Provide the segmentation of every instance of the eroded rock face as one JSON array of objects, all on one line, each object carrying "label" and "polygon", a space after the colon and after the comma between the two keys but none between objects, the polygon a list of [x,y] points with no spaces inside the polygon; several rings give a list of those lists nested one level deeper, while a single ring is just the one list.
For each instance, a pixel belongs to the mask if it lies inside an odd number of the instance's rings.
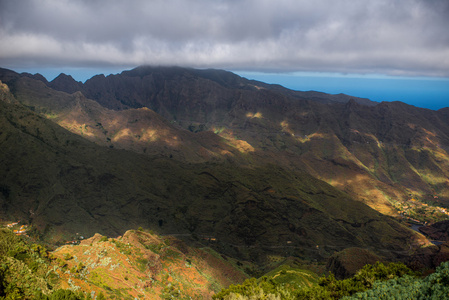
[{"label": "eroded rock face", "polygon": [[429,270],[433,270],[441,264],[441,263],[449,260],[449,242],[446,242],[440,245],[433,245],[429,247],[425,247],[417,249],[415,253],[409,257],[407,257],[404,261],[411,269],[425,272]]},{"label": "eroded rock face", "polygon": [[101,234],[97,233],[95,233],[94,236],[91,237],[87,239],[81,241],[80,244],[81,245],[88,245],[98,242],[103,236]]},{"label": "eroded rock face", "polygon": [[427,226],[420,227],[419,230],[425,234],[430,238],[434,240],[441,241],[449,241],[449,220],[438,222]]},{"label": "eroded rock face", "polygon": [[352,247],[353,248],[348,248],[331,256],[329,260],[328,259],[327,269],[335,275],[337,279],[342,279],[350,277],[356,274],[357,271],[367,264],[373,264],[383,259],[370,251],[362,248]]},{"label": "eroded rock face", "polygon": [[449,260],[449,243],[447,242],[439,246],[439,250],[438,252],[433,259],[433,263],[435,267],[439,266],[441,263]]}]

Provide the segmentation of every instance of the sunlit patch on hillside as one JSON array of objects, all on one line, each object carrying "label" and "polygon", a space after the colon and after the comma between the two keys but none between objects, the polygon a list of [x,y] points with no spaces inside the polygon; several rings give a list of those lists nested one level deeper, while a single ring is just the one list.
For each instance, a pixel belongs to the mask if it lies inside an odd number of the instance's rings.
[{"label": "sunlit patch on hillside", "polygon": [[112,141],[115,142],[120,141],[120,140],[128,137],[132,134],[129,128],[125,128],[125,129],[120,130],[113,136]]},{"label": "sunlit patch on hillside", "polygon": [[437,138],[437,135],[433,132],[429,131],[424,128],[420,128],[421,131],[423,135],[423,137],[421,140],[423,143],[422,147],[423,146],[431,147],[432,148],[439,147],[439,142]]},{"label": "sunlit patch on hillside", "polygon": [[211,131],[212,131],[216,134],[220,135],[225,129],[225,127],[211,127]]},{"label": "sunlit patch on hillside", "polygon": [[254,147],[253,147],[247,142],[243,140],[230,140],[230,144],[236,148],[236,149],[242,153],[246,153],[253,152],[255,151]]},{"label": "sunlit patch on hillside", "polygon": [[57,119],[55,118],[59,117],[59,115],[54,113],[47,113],[43,115],[46,117],[44,118],[51,119]]},{"label": "sunlit patch on hillside", "polygon": [[7,84],[2,83],[2,81],[0,81],[0,90],[5,93],[9,93],[10,91],[10,90]]},{"label": "sunlit patch on hillside", "polygon": [[172,147],[177,147],[181,142],[178,136],[172,134],[167,130],[158,130],[150,128],[142,128],[138,134],[134,133],[130,128],[125,128],[115,133],[112,139],[113,142],[120,142],[126,140],[131,140],[142,142],[148,142],[150,143],[159,141],[164,143]]},{"label": "sunlit patch on hillside", "polygon": [[258,90],[264,90],[265,88],[260,86],[254,85],[250,85],[253,87],[257,89]]},{"label": "sunlit patch on hillside", "polygon": [[432,137],[436,137],[436,134],[430,131],[426,130],[426,129],[421,127],[420,129],[426,133],[429,138],[429,136]]},{"label": "sunlit patch on hillside", "polygon": [[403,201],[399,201],[395,203],[395,207],[397,210],[401,218],[413,223],[427,224],[447,220],[449,216],[449,212],[447,208],[442,207],[442,202],[439,201],[439,197],[435,195],[432,198],[418,191],[412,191],[413,198],[409,198]]},{"label": "sunlit patch on hillside", "polygon": [[343,175],[342,177],[335,177],[331,179],[327,180],[330,184],[342,190],[344,190],[346,187],[351,186],[355,184],[359,185],[364,183],[367,179],[365,175],[359,174],[356,175],[351,177],[352,178],[347,178],[347,177]]},{"label": "sunlit patch on hillside", "polygon": [[437,149],[432,151],[436,159],[438,160],[445,161],[449,163],[449,154],[447,152],[440,148]]},{"label": "sunlit patch on hillside", "polygon": [[156,141],[159,137],[159,136],[156,130],[147,128],[148,129],[142,129],[141,134],[141,138],[139,139],[145,141],[149,142],[153,142]]},{"label": "sunlit patch on hillside", "polygon": [[428,183],[433,185],[442,184],[447,184],[449,187],[449,179],[443,176],[439,176],[427,170],[423,170],[420,172],[421,178],[422,178]]},{"label": "sunlit patch on hillside", "polygon": [[183,142],[177,137],[179,136],[176,136],[168,134],[164,134],[162,140],[168,145],[172,147],[176,147],[180,145]]},{"label": "sunlit patch on hillside", "polygon": [[263,117],[262,113],[258,112],[256,113],[248,113],[247,112],[246,117],[253,119],[251,118],[257,118],[262,119]]},{"label": "sunlit patch on hillside", "polygon": [[219,136],[228,140],[235,140],[236,138],[233,131],[227,128],[222,127],[218,129],[214,128],[214,132],[217,131],[216,134],[220,135]]},{"label": "sunlit patch on hillside", "polygon": [[359,136],[357,141],[351,141],[354,143],[373,144],[372,143],[376,144],[378,148],[382,148],[382,142],[378,140],[378,139],[374,134],[370,133],[363,133],[355,129],[351,129],[350,132]]},{"label": "sunlit patch on hillside", "polygon": [[90,125],[84,123],[82,124],[74,120],[68,121],[70,120],[63,120],[58,123],[59,125],[76,134],[80,135],[84,135],[90,137],[95,137],[95,134],[91,128],[90,130]]},{"label": "sunlit patch on hillside", "polygon": [[407,125],[409,128],[414,130],[415,128],[416,130],[416,124],[410,123],[407,124]]},{"label": "sunlit patch on hillside", "polygon": [[[227,129],[223,127],[222,127],[218,129],[217,128],[213,128],[214,131],[218,130],[220,132],[217,134],[228,141],[230,145],[237,149],[239,152],[244,153],[254,152],[255,151],[254,147],[250,145],[247,141],[241,140],[237,138],[232,130]],[[222,156],[223,154],[229,154],[229,151],[221,151]]]},{"label": "sunlit patch on hillside", "polygon": [[294,135],[296,140],[301,143],[304,143],[309,142],[313,139],[325,139],[329,137],[329,135],[321,133],[316,132],[308,135]]},{"label": "sunlit patch on hillside", "polygon": [[350,177],[346,174],[341,174],[341,176],[335,176],[331,178],[320,178],[333,186],[341,190],[348,192],[356,193],[363,202],[372,208],[382,213],[390,215],[396,215],[397,213],[395,209],[393,208],[390,197],[385,194],[384,192],[373,185],[373,179],[369,175],[363,174],[358,174]]},{"label": "sunlit patch on hillside", "polygon": [[[382,148],[382,146],[383,146],[381,141],[379,141],[377,137],[374,134],[368,133],[364,135],[366,136],[370,139],[376,144],[378,148]],[[372,141],[368,141],[369,143]]]},{"label": "sunlit patch on hillside", "polygon": [[290,134],[294,136],[294,132],[293,131],[289,126],[289,124],[287,120],[285,120],[281,122],[280,125],[282,129],[282,131]]}]

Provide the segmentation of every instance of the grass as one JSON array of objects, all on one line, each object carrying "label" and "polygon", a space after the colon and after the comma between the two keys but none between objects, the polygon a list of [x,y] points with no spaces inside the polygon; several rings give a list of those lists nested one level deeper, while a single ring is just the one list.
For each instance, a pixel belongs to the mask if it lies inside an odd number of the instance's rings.
[{"label": "grass", "polygon": [[303,287],[309,287],[317,283],[319,278],[317,274],[311,271],[297,268],[293,268],[287,265],[282,265],[277,268],[265,274],[266,277],[273,279],[276,283],[281,284],[288,284],[294,286],[298,288]]},{"label": "grass", "polygon": [[141,271],[142,273],[146,271],[149,261],[148,259],[142,258],[137,258],[136,260],[137,266],[140,272]]}]

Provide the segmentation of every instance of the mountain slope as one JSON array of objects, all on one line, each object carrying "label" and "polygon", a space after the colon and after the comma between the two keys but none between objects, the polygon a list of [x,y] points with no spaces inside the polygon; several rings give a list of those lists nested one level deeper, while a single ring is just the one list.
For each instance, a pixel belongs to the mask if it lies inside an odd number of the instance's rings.
[{"label": "mountain slope", "polygon": [[[7,299],[128,299],[141,298],[145,299],[164,298],[189,299],[211,299],[213,294],[228,285],[242,282],[247,276],[242,269],[252,265],[239,263],[232,259],[216,252],[209,248],[192,248],[174,237],[163,237],[148,232],[131,230],[116,238],[109,238],[97,234],[85,240],[79,234],[73,244],[60,247],[50,252],[41,244],[32,243],[29,238],[16,236],[11,230],[0,227],[0,297]],[[66,293],[66,298],[60,295]]]},{"label": "mountain slope", "polygon": [[116,111],[104,108],[96,102],[86,98],[79,92],[70,95],[66,93],[56,91],[48,87],[44,83],[25,77],[18,77],[15,82],[16,97],[20,98],[24,105],[54,121],[63,127],[100,145],[105,146],[131,150],[136,152],[177,158],[185,161],[196,162],[217,159],[222,156],[227,155],[238,159],[239,154],[245,151],[238,142],[228,141],[210,132],[203,132],[196,134],[181,128],[174,123],[170,123],[152,110],[145,108]]},{"label": "mountain slope", "polygon": [[[449,120],[447,110],[433,111],[414,107],[398,102],[377,104],[343,95],[330,95],[314,92],[296,92],[277,86],[247,80],[229,72],[218,70],[199,70],[174,67],[140,67],[135,69],[106,77],[99,75],[77,86],[86,98],[95,100],[104,107],[116,110],[147,107],[173,124],[194,132],[212,131],[226,139],[231,146],[242,152],[251,151],[255,158],[251,163],[260,161],[273,163],[292,170],[302,169],[384,213],[396,215],[411,197],[427,203],[436,197],[445,205],[449,204]],[[13,90],[18,99],[25,103],[29,100],[28,88],[21,86],[22,79],[16,79]],[[75,80],[62,76],[66,83],[57,85],[59,89],[75,85]],[[135,143],[116,147],[142,152],[144,147],[135,147]],[[44,105],[46,96],[38,98],[35,102],[48,109],[52,104]],[[98,133],[92,133],[98,141],[99,136],[104,143],[105,136],[98,127]],[[73,117],[61,115],[58,123],[70,129],[63,119]],[[207,152],[220,153],[207,145]],[[208,135],[203,141],[213,139],[213,135]],[[230,148],[218,147],[235,154]],[[116,126],[127,128],[123,122]],[[174,154],[165,150],[161,153]],[[202,156],[207,160],[211,156]],[[69,93],[74,89],[66,89]],[[211,155],[216,158],[221,155]]]},{"label": "mountain slope", "polygon": [[3,217],[25,220],[36,226],[46,237],[55,240],[68,239],[75,231],[89,237],[96,232],[111,235],[122,234],[126,229],[139,227],[152,228],[167,234],[180,234],[186,238],[200,241],[204,238],[211,240],[214,248],[232,256],[264,263],[269,253],[285,256],[292,255],[300,257],[320,259],[349,246],[368,247],[388,255],[402,255],[416,239],[413,233],[395,221],[378,213],[327,184],[301,171],[292,171],[270,164],[260,164],[252,167],[240,166],[230,161],[205,162],[193,164],[173,159],[137,154],[132,152],[101,147],[65,130],[51,121],[40,116],[21,105],[1,101],[0,106],[0,144],[2,151],[0,158],[0,199]]},{"label": "mountain slope", "polygon": [[122,237],[114,238],[108,238],[98,234],[91,238],[83,241],[78,245],[69,245],[58,248],[52,254],[57,260],[61,262],[55,271],[60,277],[62,288],[71,289],[75,287],[82,291],[87,292],[95,291],[96,296],[102,293],[108,298],[131,299],[138,297],[146,299],[163,297],[177,299],[211,299],[212,295],[224,287],[240,282],[247,278],[246,274],[235,265],[235,261],[225,256],[220,256],[212,250],[207,248],[200,249],[192,248],[172,237],[162,237],[142,231],[126,231]]}]

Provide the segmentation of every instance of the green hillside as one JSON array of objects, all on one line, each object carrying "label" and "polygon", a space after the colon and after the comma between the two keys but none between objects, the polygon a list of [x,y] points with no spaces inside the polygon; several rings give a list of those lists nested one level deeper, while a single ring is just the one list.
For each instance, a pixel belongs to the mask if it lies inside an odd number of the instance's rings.
[{"label": "green hillside", "polygon": [[267,253],[321,259],[350,246],[367,247],[389,251],[388,255],[400,255],[414,243],[414,232],[391,219],[380,214],[329,185],[301,171],[293,172],[272,164],[250,167],[237,165],[231,161],[197,163],[193,164],[158,156],[152,156],[98,146],[64,129],[20,105],[1,102],[1,129],[0,141],[3,151],[1,158],[2,213],[5,219],[18,219],[33,224],[49,242],[67,240],[76,232],[88,237],[98,232],[112,236],[120,235],[131,226],[156,229],[162,233],[183,235],[188,239],[215,238],[212,247],[231,256],[265,263]]}]

